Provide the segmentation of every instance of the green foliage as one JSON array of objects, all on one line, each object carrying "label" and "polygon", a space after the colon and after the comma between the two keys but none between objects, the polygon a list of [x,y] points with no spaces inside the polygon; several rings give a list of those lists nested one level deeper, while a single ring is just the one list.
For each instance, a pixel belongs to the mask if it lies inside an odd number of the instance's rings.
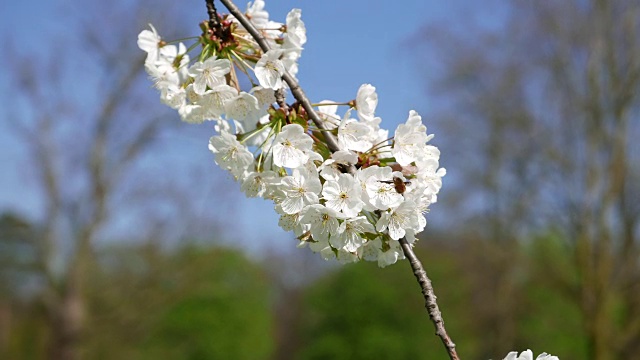
[{"label": "green foliage", "polygon": [[23,284],[27,283],[33,275],[34,263],[37,252],[34,243],[37,231],[28,220],[23,218],[16,214],[8,213],[3,213],[0,217],[0,301],[9,298],[9,294],[22,292]]},{"label": "green foliage", "polygon": [[[424,303],[408,263],[404,261],[383,269],[372,263],[362,263],[338,267],[319,280],[307,285],[301,298],[273,293],[277,287],[265,277],[266,268],[247,259],[238,251],[219,248],[187,247],[165,252],[154,246],[139,247],[117,247],[101,251],[89,274],[85,300],[87,316],[82,338],[83,358],[100,360],[119,359],[145,360],[156,359],[272,359],[274,354],[287,354],[289,359],[445,359],[446,355],[424,308]],[[460,356],[466,359],[498,358],[503,350],[490,346],[496,329],[512,329],[514,344],[498,344],[513,350],[549,351],[563,359],[588,358],[582,315],[574,298],[579,279],[562,239],[549,235],[513,247],[508,260],[514,262],[512,284],[508,293],[494,293],[495,286],[490,283],[495,275],[483,260],[492,255],[469,246],[445,246],[433,241],[418,254],[432,280],[447,329],[457,345]],[[12,317],[10,335],[6,344],[0,344],[0,358],[18,359],[45,359],[51,327],[40,303],[8,298],[17,303],[4,302]],[[281,326],[273,311],[273,299],[279,299],[284,307],[300,308],[289,329]],[[492,315],[502,310],[502,303],[512,307],[510,325],[495,320]],[[275,343],[274,329],[286,332],[278,337],[285,343]],[[294,349],[288,352],[277,351],[276,346]],[[510,302],[501,302],[500,296],[509,296]],[[490,289],[482,294],[477,293],[484,288]],[[623,308],[616,311],[622,317]]]},{"label": "green foliage", "polygon": [[[94,283],[93,306],[92,312],[95,331],[86,350],[86,357],[93,359],[117,359],[121,358],[140,359],[265,359],[272,353],[273,340],[269,336],[272,324],[267,283],[261,269],[238,252],[226,249],[209,249],[187,248],[172,256],[159,253],[153,249],[130,256],[125,267],[122,263],[100,275]],[[108,297],[104,296],[104,289],[109,289]]]},{"label": "green foliage", "polygon": [[[346,266],[339,271],[330,275],[309,289],[306,299],[306,317],[303,321],[304,343],[306,347],[302,350],[299,359],[309,360],[318,359],[430,359],[443,358],[447,356],[439,340],[434,334],[434,329],[424,308],[424,303],[415,280],[407,263],[403,262],[380,270],[375,264],[365,263]],[[432,274],[438,293],[447,299],[444,310],[448,329],[460,339],[466,338],[461,326],[465,320],[455,309],[465,297],[461,291],[465,288],[458,283],[440,281],[448,271],[450,263],[446,257],[438,260],[434,257],[426,262],[428,270],[439,269]],[[462,340],[459,344],[466,344],[470,342]]]},{"label": "green foliage", "polygon": [[[584,332],[581,313],[573,293],[577,287],[578,276],[571,262],[570,250],[560,237],[550,235],[536,240],[531,245],[528,257],[529,261],[528,279],[524,287],[525,295],[519,323],[521,336],[519,341],[525,346],[538,349],[546,349],[562,359],[587,359],[587,338]],[[569,284],[559,288],[558,283]]]}]

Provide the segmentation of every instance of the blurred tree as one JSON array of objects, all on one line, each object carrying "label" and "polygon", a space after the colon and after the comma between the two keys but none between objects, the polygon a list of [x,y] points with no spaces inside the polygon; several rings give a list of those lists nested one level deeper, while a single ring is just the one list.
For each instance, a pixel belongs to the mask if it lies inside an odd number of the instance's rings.
[{"label": "blurred tree", "polygon": [[37,277],[33,276],[37,272],[35,260],[37,256],[33,241],[36,237],[38,229],[21,217],[12,213],[5,213],[0,216],[0,358],[14,358],[19,354],[23,354],[27,357],[35,358],[43,349],[43,340],[38,341],[26,335],[27,331],[34,335],[39,334],[43,327],[41,319],[42,312],[32,306],[28,301],[37,286]]},{"label": "blurred tree", "polygon": [[225,249],[188,246],[166,252],[151,243],[143,247],[120,247],[104,253],[93,267],[89,289],[88,304],[91,315],[84,345],[84,358],[92,359],[268,359],[273,349],[271,302],[269,283],[263,269],[250,261],[237,251]]},{"label": "blurred tree", "polygon": [[274,249],[263,258],[263,267],[269,274],[271,287],[273,295],[273,305],[272,312],[275,319],[274,333],[275,349],[271,356],[272,360],[294,360],[300,350],[308,345],[302,337],[301,328],[306,317],[305,308],[305,294],[307,287],[313,287],[318,279],[327,273],[329,269],[335,267],[335,263],[327,262],[312,252],[292,247],[285,252],[280,249]]},{"label": "blurred tree", "polygon": [[434,88],[438,94],[444,94],[441,110],[449,128],[445,133],[443,162],[450,168],[464,170],[458,185],[458,208],[464,207],[474,227],[491,240],[483,246],[493,281],[485,288],[480,307],[485,307],[481,318],[487,329],[496,329],[494,340],[486,343],[485,354],[503,353],[522,341],[515,330],[521,295],[517,291],[519,257],[516,250],[516,241],[551,232],[564,241],[571,271],[561,271],[566,262],[547,262],[544,280],[579,309],[583,334],[586,338],[588,359],[632,359],[640,350],[640,149],[637,139],[640,133],[640,3],[634,0],[500,2],[501,19],[493,7],[491,20],[484,19],[484,28],[461,23],[456,26],[459,33],[429,29],[419,36],[441,56],[439,63],[428,71],[440,74]]},{"label": "blurred tree", "polygon": [[[407,274],[408,263],[402,262],[383,269],[372,263],[362,263],[345,266],[330,274],[306,290],[302,313],[306,315],[301,320],[301,342],[305,345],[294,358],[307,360],[316,359],[428,359],[448,357],[439,340],[435,335],[433,326],[423,312],[424,301],[415,295],[415,279]],[[473,354],[477,341],[483,341],[482,337],[475,339],[469,331],[471,320],[465,307],[469,287],[462,278],[462,273],[455,270],[461,268],[453,261],[456,257],[454,251],[430,241],[429,252],[419,254],[425,264],[440,298],[447,300],[440,305],[445,317],[448,331],[456,335],[455,339],[461,359]],[[444,280],[455,278],[454,282]]]},{"label": "blurred tree", "polygon": [[[518,337],[517,349],[526,347],[548,351],[554,354],[562,354],[562,358],[575,359],[587,359],[589,350],[587,344],[588,340],[582,328],[583,318],[580,306],[571,298],[566,296],[562,291],[558,291],[558,283],[550,280],[561,278],[572,284],[577,284],[578,276],[577,270],[572,262],[572,249],[566,246],[562,238],[554,234],[539,238],[522,248],[526,254],[523,269],[521,291],[524,296],[523,301],[519,304],[518,321],[518,333],[525,335]],[[554,276],[550,276],[549,271],[555,272]]]},{"label": "blurred tree", "polygon": [[[35,267],[40,278],[38,298],[45,310],[48,324],[49,359],[78,360],[86,318],[85,286],[88,266],[93,262],[96,242],[106,238],[125,237],[132,239],[179,239],[186,229],[193,232],[195,224],[214,224],[211,220],[199,223],[191,199],[197,178],[189,170],[190,161],[182,159],[178,169],[176,162],[163,166],[160,153],[167,157],[178,154],[168,151],[172,136],[162,136],[179,130],[175,118],[156,105],[157,97],[142,74],[144,55],[136,46],[135,37],[146,24],[154,9],[162,8],[163,13],[174,15],[170,2],[142,1],[61,3],[61,14],[51,15],[66,19],[65,32],[50,35],[38,50],[48,54],[23,54],[17,48],[9,59],[12,96],[4,108],[13,129],[30,152],[30,158],[24,160],[29,194],[35,194],[42,206],[34,212],[41,227],[32,241]],[[167,171],[183,173],[183,177],[164,177]],[[163,145],[163,152],[153,151]]]},{"label": "blurred tree", "polygon": [[28,221],[17,215],[12,213],[5,213],[0,216],[0,301],[8,301],[26,291],[23,287],[29,283],[23,277],[33,270],[34,260],[36,256],[32,243],[35,237],[36,229]]}]

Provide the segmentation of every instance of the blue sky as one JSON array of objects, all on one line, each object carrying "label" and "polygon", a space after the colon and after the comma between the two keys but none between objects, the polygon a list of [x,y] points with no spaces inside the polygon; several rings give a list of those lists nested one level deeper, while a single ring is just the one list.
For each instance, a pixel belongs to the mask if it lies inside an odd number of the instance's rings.
[{"label": "blue sky", "polygon": [[[313,102],[326,99],[341,101],[353,99],[359,86],[365,82],[376,86],[379,97],[377,113],[383,120],[382,126],[393,131],[397,124],[405,121],[409,110],[416,109],[422,114],[429,131],[435,133],[437,146],[438,128],[430,125],[428,115],[434,105],[425,93],[424,79],[417,75],[425,73],[412,58],[412,45],[408,39],[424,25],[449,24],[468,20],[473,10],[463,1],[413,1],[393,2],[376,0],[326,1],[295,0],[267,1],[267,6],[271,19],[284,22],[287,12],[294,7],[302,9],[302,18],[306,25],[308,40],[300,62],[299,81]],[[66,21],[59,21],[61,14],[71,16],[91,2],[68,1],[44,1],[27,2],[9,1],[0,3],[0,39],[5,44],[7,37],[25,53],[39,54],[33,60],[54,55],[41,46],[50,37],[63,38],[73,36]],[[205,172],[211,169],[211,177],[203,183],[203,187],[214,187],[221,182],[238,190],[235,209],[236,240],[244,247],[257,252],[291,242],[292,235],[282,232],[277,225],[277,218],[269,202],[258,199],[244,199],[240,194],[238,185],[231,185],[229,177],[213,169],[211,157],[206,148],[209,133],[203,130],[199,136],[186,142],[175,159],[191,157],[202,160],[202,168]],[[5,169],[0,177],[0,211],[12,209],[31,216],[38,213],[39,201],[24,165],[27,158],[24,147],[8,132],[5,119],[0,124],[1,161]],[[204,0],[188,2],[194,9],[184,9],[185,16],[192,19],[192,36],[198,33],[197,22],[205,18]],[[202,202],[204,211],[216,201],[213,191],[203,190],[197,200]],[[12,90],[8,88],[6,76],[0,71],[0,92],[5,100],[10,99]],[[172,23],[156,23],[161,33],[172,28]],[[236,2],[240,8],[245,8],[245,2]],[[394,4],[401,4],[403,9],[395,8]],[[222,6],[218,3],[218,10],[224,13]],[[158,100],[157,107],[164,106]]]}]

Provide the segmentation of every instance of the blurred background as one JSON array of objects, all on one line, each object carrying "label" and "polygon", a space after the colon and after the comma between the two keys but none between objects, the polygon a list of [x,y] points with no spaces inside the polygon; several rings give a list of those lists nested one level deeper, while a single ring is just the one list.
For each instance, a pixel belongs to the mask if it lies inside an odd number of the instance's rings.
[{"label": "blurred background", "polygon": [[[136,48],[137,35],[151,21],[166,40],[198,36],[198,22],[206,18],[204,1],[126,0],[112,1],[0,2],[0,40],[4,52],[0,59],[0,243],[0,359],[434,359],[447,358],[427,316],[419,290],[406,261],[381,270],[369,262],[344,266],[325,263],[307,249],[296,249],[293,235],[280,231],[269,202],[243,198],[238,185],[216,167],[206,145],[213,126],[181,124],[176,113],[162,105],[143,70],[144,54]],[[416,249],[433,281],[446,324],[463,359],[499,359],[512,350],[547,351],[564,359],[636,359],[640,351],[640,4],[636,0],[462,1],[286,1],[266,1],[272,20],[283,21],[290,8],[301,7],[309,38],[300,63],[300,82],[312,99],[351,100],[362,83],[373,83],[379,94],[378,114],[389,129],[406,120],[410,108],[419,111],[442,154],[441,164],[448,170],[441,196],[427,216],[429,224]]]}]

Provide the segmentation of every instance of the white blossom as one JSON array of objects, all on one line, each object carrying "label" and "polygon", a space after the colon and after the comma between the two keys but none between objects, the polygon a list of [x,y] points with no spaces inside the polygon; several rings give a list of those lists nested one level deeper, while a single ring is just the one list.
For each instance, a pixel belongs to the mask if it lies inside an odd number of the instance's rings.
[{"label": "white blossom", "polygon": [[[431,204],[431,197],[429,192],[422,187],[425,185],[421,185],[421,187],[416,187],[413,191],[409,192],[404,195],[406,200],[413,202],[415,206],[414,210],[418,218],[418,224],[410,230],[416,233],[423,231],[426,225],[426,220],[423,214],[427,213],[428,209]],[[409,232],[407,236],[409,239]]]},{"label": "white blossom", "polygon": [[381,249],[378,254],[378,266],[383,268],[389,265],[395,264],[398,260],[406,258],[405,257],[400,244],[398,241],[391,240],[387,244],[388,248],[385,249],[383,245]]},{"label": "white blossom", "polygon": [[382,246],[382,242],[380,237],[367,241],[361,246],[357,249],[358,257],[364,260],[369,261],[378,261],[379,256]]},{"label": "white blossom", "polygon": [[375,87],[369,84],[363,84],[359,89],[357,94],[356,101],[356,106],[359,118],[363,121],[374,121],[374,113],[377,106],[378,101],[378,97],[375,91]]},{"label": "white blossom", "polygon": [[265,1],[261,0],[257,0],[248,3],[247,8],[246,14],[255,27],[259,29],[266,27],[269,21],[269,13],[264,9],[265,5]]},{"label": "white blossom", "polygon": [[329,180],[325,182],[322,192],[323,199],[326,200],[325,206],[332,209],[343,213],[348,217],[355,217],[362,210],[364,203],[360,197],[361,189],[360,185],[351,174],[340,174],[336,180]]},{"label": "white blossom", "polygon": [[412,162],[417,160],[424,151],[426,146],[426,142],[432,137],[427,136],[426,131],[426,127],[422,125],[420,115],[412,109],[406,123],[398,126],[395,132],[394,143],[392,150],[393,155],[398,163],[403,166],[408,165]]},{"label": "white blossom", "polygon": [[358,248],[362,246],[365,240],[361,235],[364,233],[374,233],[375,230],[372,224],[363,216],[346,219],[340,224],[336,234],[330,237],[330,244],[337,249],[342,249],[348,252],[355,252]]},{"label": "white blossom", "polygon": [[342,170],[347,166],[356,164],[358,159],[357,154],[351,151],[345,150],[339,150],[331,155],[331,158],[327,159],[318,169],[322,177],[326,180],[337,180],[338,176],[343,172]]},{"label": "white blossom", "polygon": [[186,99],[187,97],[186,90],[178,85],[171,83],[165,83],[166,86],[164,86],[160,89],[161,93],[160,98],[161,102],[174,109],[179,109],[186,105]]},{"label": "white blossom", "polygon": [[241,92],[236,96],[224,102],[224,108],[228,117],[239,121],[244,125],[244,131],[247,132],[256,128],[257,121],[259,120],[260,108],[258,104],[258,101],[255,96],[245,92]]},{"label": "white blossom", "polygon": [[229,73],[231,68],[231,64],[229,60],[225,59],[216,59],[214,56],[202,62],[196,62],[188,71],[190,76],[194,78],[194,90],[200,94],[204,94],[207,87],[212,88],[216,86],[225,84],[225,75]]},{"label": "white blossom", "polygon": [[[274,39],[279,36],[280,32],[281,23],[276,22],[269,20],[269,13],[264,8],[266,3],[262,0],[258,0],[248,3],[246,13],[247,17],[253,24],[256,28],[264,34],[267,41],[269,42],[270,46],[274,46],[276,44]],[[229,15],[228,19],[237,23],[240,29],[246,31],[242,25],[231,15]],[[252,39],[248,33],[244,35],[247,39]]]},{"label": "white blossom", "polygon": [[318,177],[316,176],[311,176],[306,171],[297,169],[293,171],[293,175],[284,177],[281,181],[281,188],[287,197],[279,204],[285,214],[292,214],[300,212],[307,205],[317,204],[319,200],[318,195],[322,189],[322,186]]},{"label": "white blossom", "polygon": [[214,136],[210,138],[209,144],[209,148],[215,155],[215,160],[218,165],[227,170],[228,170],[237,178],[241,176],[248,166],[252,164],[254,159],[252,153],[232,135],[223,131],[219,136]]},{"label": "white blossom", "polygon": [[263,172],[252,172],[246,175],[244,180],[241,186],[241,190],[245,193],[247,197],[262,197],[268,189],[269,186],[273,183],[276,176],[275,172],[271,171],[265,171]]},{"label": "white blossom", "polygon": [[[518,357],[518,353],[516,351],[512,352],[511,352],[503,359],[506,360],[533,360],[533,354],[531,350],[525,350],[527,351],[523,351]],[[546,353],[543,353],[536,357],[536,360],[559,360],[558,356],[553,356]]]},{"label": "white blossom", "polygon": [[341,121],[341,118],[337,115],[337,111],[338,107],[334,101],[327,100],[323,100],[319,102],[317,113],[319,117],[324,125],[325,129],[330,130],[337,128]]},{"label": "white blossom", "polygon": [[258,101],[258,104],[261,109],[267,108],[270,105],[276,102],[275,93],[273,89],[265,88],[261,86],[257,86],[251,89],[250,93],[255,96]]},{"label": "white blossom", "polygon": [[353,263],[358,261],[359,259],[356,253],[351,252],[347,251],[344,249],[339,249],[336,254],[335,257],[337,261],[341,264]]},{"label": "white blossom", "polygon": [[[270,148],[272,141],[274,138],[273,134],[273,130],[270,126],[266,126],[269,122],[269,114],[265,113],[256,123],[257,126],[253,125],[251,126],[252,130],[250,131],[258,131],[251,134],[251,136],[247,138],[245,142],[247,146],[259,146],[266,149]],[[261,130],[255,130],[256,127],[261,127]]]},{"label": "white blossom", "polygon": [[309,242],[309,247],[314,253],[319,253],[321,257],[325,260],[331,260],[336,259],[336,255],[333,249],[329,243],[327,239],[315,240]]},{"label": "white blossom", "polygon": [[369,137],[371,129],[368,125],[361,123],[354,119],[344,118],[341,123],[338,129],[338,143],[341,149],[344,149],[363,152],[369,150],[373,145],[367,138]]},{"label": "white blossom", "polygon": [[281,59],[285,68],[289,75],[295,78],[298,72],[298,61],[301,56],[301,49],[295,48],[288,49],[284,49],[283,55]]},{"label": "white blossom", "polygon": [[392,169],[388,167],[375,167],[368,171],[364,182],[364,186],[366,190],[368,203],[378,210],[385,210],[398,207],[404,200],[403,195],[397,192],[394,186]]},{"label": "white blossom", "polygon": [[283,50],[277,49],[272,49],[262,55],[260,59],[256,64],[254,71],[257,79],[262,87],[275,90],[281,89],[283,86],[283,82],[282,77],[285,71],[284,64],[280,58],[283,54]]},{"label": "white blossom", "polygon": [[199,105],[185,104],[179,108],[178,111],[182,121],[193,124],[199,124],[203,122],[205,118],[205,115],[203,107]]},{"label": "white blossom", "polygon": [[149,75],[154,84],[154,87],[161,91],[171,86],[177,88],[181,87],[180,84],[181,78],[179,73],[174,67],[172,62],[164,58],[161,58],[156,61],[145,63],[145,69]]},{"label": "white blossom", "polygon": [[307,40],[306,33],[306,29],[304,24],[301,19],[301,9],[292,9],[288,14],[286,18],[286,22],[287,30],[284,37],[284,43],[283,48],[287,49],[292,48],[297,49],[301,49]]},{"label": "white blossom", "polygon": [[297,213],[293,214],[281,214],[279,219],[278,224],[283,230],[288,231],[293,231],[296,237],[299,237],[309,231],[311,225],[301,223],[300,220],[302,213]]},{"label": "white blossom", "polygon": [[446,169],[439,167],[439,163],[437,158],[427,158],[418,160],[416,163],[418,170],[415,181],[420,184],[421,187],[424,187],[424,196],[429,197],[429,202],[433,203],[437,202],[437,195],[442,185],[442,179],[446,174]]},{"label": "white blossom", "polygon": [[276,137],[272,148],[273,156],[273,161],[276,166],[291,168],[296,168],[305,164],[309,159],[307,152],[310,152],[312,148],[313,140],[305,133],[303,127],[297,124],[290,124],[283,127],[281,131]]},{"label": "white blossom", "polygon": [[200,102],[204,109],[207,116],[211,118],[218,118],[225,113],[225,104],[238,96],[238,92],[235,88],[225,84],[215,86],[204,94]]},{"label": "white blossom", "polygon": [[161,47],[161,38],[158,34],[154,26],[149,23],[150,30],[143,30],[138,36],[137,44],[139,48],[148,53],[146,62],[150,62],[157,61],[158,57]]},{"label": "white blossom", "polygon": [[304,224],[309,224],[312,237],[316,241],[328,242],[330,235],[333,235],[337,233],[339,226],[338,218],[343,220],[344,216],[332,209],[326,207],[320,204],[307,206],[304,216],[301,218],[300,222]]},{"label": "white blossom", "polygon": [[401,205],[390,211],[383,212],[376,225],[376,230],[380,232],[388,229],[389,236],[394,240],[398,240],[406,235],[406,229],[415,229],[419,228],[419,221],[418,216],[415,210],[415,204],[411,201],[404,201]]}]

